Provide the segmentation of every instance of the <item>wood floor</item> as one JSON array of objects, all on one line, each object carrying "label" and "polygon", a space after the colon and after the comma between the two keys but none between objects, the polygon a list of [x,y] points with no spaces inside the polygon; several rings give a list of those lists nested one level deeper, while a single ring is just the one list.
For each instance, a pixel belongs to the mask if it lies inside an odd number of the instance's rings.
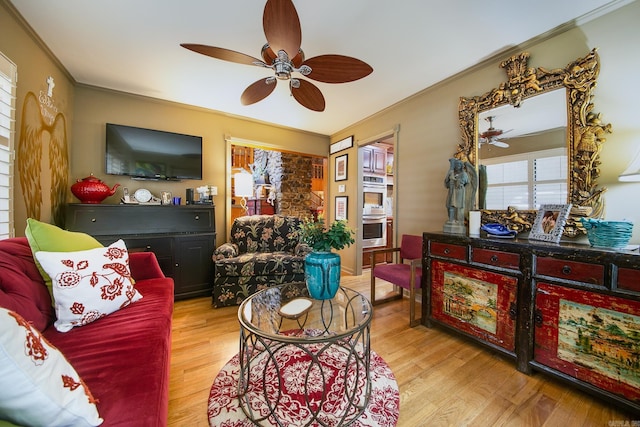
[{"label": "wood floor", "polygon": [[[428,426],[598,426],[621,427],[640,426],[640,416],[632,417],[597,399],[578,391],[539,373],[528,376],[516,371],[514,362],[483,347],[436,328],[429,329],[423,326],[408,328],[408,302],[407,298],[375,307],[371,330],[372,349],[384,358],[394,373],[400,390],[400,414],[398,427]],[[209,297],[176,302],[174,310],[169,402],[169,426],[208,426],[207,403],[210,387],[219,370],[238,350],[239,330],[236,307],[214,309]],[[366,271],[363,276],[343,277],[341,284],[369,295],[369,277]]]}]

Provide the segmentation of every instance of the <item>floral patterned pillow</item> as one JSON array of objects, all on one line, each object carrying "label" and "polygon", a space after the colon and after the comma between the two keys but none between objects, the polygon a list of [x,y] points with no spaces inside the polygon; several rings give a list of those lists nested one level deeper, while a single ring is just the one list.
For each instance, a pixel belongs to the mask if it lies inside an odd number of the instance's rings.
[{"label": "floral patterned pillow", "polygon": [[66,332],[75,327],[85,325],[116,311],[143,297],[134,287],[129,268],[129,256],[125,244],[121,239],[107,247],[75,252],[36,252],[35,255],[43,268],[52,279],[56,315],[55,328],[61,332]]},{"label": "floral patterned pillow", "polygon": [[103,422],[98,413],[94,398],[76,371],[57,348],[52,345],[33,327],[17,313],[0,307],[0,420],[8,420],[18,425],[58,426],[97,426]]}]

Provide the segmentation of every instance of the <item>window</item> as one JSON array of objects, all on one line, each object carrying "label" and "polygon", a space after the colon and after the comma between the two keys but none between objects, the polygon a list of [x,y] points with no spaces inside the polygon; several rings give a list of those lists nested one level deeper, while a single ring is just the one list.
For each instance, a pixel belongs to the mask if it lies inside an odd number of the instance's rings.
[{"label": "window", "polygon": [[14,237],[13,207],[13,173],[15,122],[15,106],[17,72],[16,66],[0,52],[0,239]]},{"label": "window", "polygon": [[518,209],[538,209],[541,204],[564,204],[567,200],[567,156],[563,147],[555,149],[546,150],[483,160],[483,164],[486,165],[487,177],[486,209],[504,209],[509,206],[514,206]]}]

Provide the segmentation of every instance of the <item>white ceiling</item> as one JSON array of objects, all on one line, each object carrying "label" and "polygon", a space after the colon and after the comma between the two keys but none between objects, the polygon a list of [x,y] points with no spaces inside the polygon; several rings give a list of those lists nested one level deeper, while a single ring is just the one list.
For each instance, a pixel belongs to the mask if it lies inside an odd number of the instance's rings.
[{"label": "white ceiling", "polygon": [[307,58],[325,54],[341,54],[361,59],[373,67],[373,74],[356,82],[340,84],[315,83],[326,97],[325,112],[313,112],[301,106],[290,96],[287,83],[279,82],[276,90],[264,100],[248,107],[240,104],[240,95],[250,83],[273,74],[267,69],[227,62],[200,55],[180,47],[180,43],[197,43],[226,48],[259,58],[262,45],[266,42],[262,27],[262,17],[265,0],[218,1],[210,0],[161,1],[157,0],[76,0],[54,1],[10,0],[78,83],[107,88],[206,108],[298,129],[330,135],[502,51],[579,17],[600,15],[629,2],[625,0],[541,0],[534,2],[519,0],[352,0],[294,1],[301,23],[303,49]]}]

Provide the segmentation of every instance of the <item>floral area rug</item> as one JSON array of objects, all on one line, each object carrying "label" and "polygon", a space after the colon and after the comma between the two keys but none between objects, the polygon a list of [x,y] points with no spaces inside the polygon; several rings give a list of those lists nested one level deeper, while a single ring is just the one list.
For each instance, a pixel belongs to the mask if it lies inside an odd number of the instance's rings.
[{"label": "floral area rug", "polygon": [[[252,362],[250,404],[253,412],[264,418],[260,425],[279,425],[269,414],[268,406],[274,402],[265,402],[264,387],[269,388],[268,396],[279,396],[279,403],[276,410],[282,426],[333,426],[339,424],[339,417],[335,417],[333,412],[344,413],[348,393],[358,396],[364,395],[366,381],[352,366],[352,360],[344,356],[344,352],[339,348],[330,347],[317,356],[314,363],[308,352],[294,346],[287,346],[287,351],[278,351],[271,357],[261,356]],[[380,356],[370,351],[371,394],[366,409],[351,425],[357,427],[396,426],[399,414],[399,391],[393,372]],[[213,383],[208,402],[208,418],[211,427],[248,427],[256,425],[249,420],[240,406],[238,396],[239,358],[236,354],[220,371]],[[311,412],[320,410],[319,421],[313,419]],[[345,394],[345,375],[348,390]],[[323,403],[321,396],[326,392]]]}]

